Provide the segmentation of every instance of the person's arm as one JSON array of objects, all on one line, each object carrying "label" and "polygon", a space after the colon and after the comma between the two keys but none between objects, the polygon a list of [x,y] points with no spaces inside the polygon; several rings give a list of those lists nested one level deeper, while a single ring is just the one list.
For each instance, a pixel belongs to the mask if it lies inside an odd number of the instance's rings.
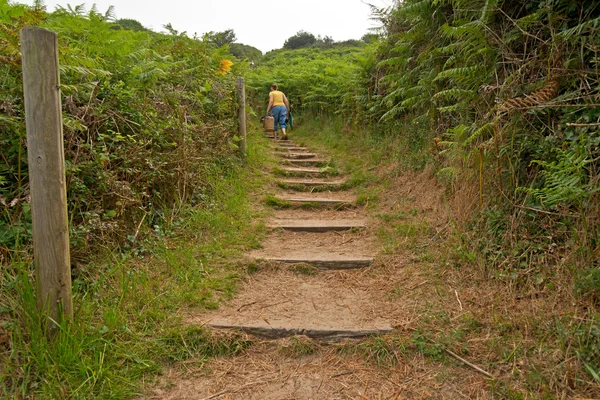
[{"label": "person's arm", "polygon": [[270,92],[269,97],[269,103],[267,109],[267,115],[268,115],[273,105],[273,96]]},{"label": "person's arm", "polygon": [[289,102],[287,98],[284,93],[283,97],[284,103],[286,107],[288,112],[290,111],[290,107]]}]

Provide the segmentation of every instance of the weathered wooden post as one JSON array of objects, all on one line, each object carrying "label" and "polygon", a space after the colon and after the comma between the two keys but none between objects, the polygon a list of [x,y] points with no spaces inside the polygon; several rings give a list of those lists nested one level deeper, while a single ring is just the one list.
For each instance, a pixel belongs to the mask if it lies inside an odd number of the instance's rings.
[{"label": "weathered wooden post", "polygon": [[246,128],[246,104],[245,83],[244,78],[240,77],[237,82],[237,88],[239,104],[239,131],[238,135],[240,139],[239,145],[241,156],[245,158],[247,149],[246,142],[247,133]]},{"label": "weathered wooden post", "polygon": [[25,110],[33,231],[34,260],[36,270],[37,302],[41,314],[58,322],[62,318],[69,318],[73,316],[70,265],[69,238],[61,106],[57,35],[47,30],[33,27],[26,27],[21,30],[21,45]]}]

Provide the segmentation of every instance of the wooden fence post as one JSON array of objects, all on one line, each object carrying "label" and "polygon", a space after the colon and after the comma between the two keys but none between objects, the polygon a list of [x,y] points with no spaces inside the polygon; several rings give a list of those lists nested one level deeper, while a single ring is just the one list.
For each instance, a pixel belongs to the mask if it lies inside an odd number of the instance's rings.
[{"label": "wooden fence post", "polygon": [[247,136],[246,123],[246,104],[245,83],[244,78],[240,77],[237,82],[237,88],[239,104],[239,131],[238,135],[240,139],[239,145],[241,156],[245,158],[247,149],[246,140]]},{"label": "wooden fence post", "polygon": [[[34,260],[36,271],[37,302],[41,314],[58,322],[63,318],[71,318],[73,314],[71,284],[68,219],[65,174],[64,147],[63,139],[58,54],[58,42],[56,34],[47,30],[33,27],[26,27],[21,30],[21,44],[28,156],[33,232]],[[48,321],[50,328],[52,323]]]}]

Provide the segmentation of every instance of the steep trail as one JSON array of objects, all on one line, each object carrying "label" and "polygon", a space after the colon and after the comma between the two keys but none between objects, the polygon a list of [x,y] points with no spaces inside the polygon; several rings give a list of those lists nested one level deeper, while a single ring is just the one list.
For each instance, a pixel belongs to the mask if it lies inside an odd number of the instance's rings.
[{"label": "steep trail", "polygon": [[[379,223],[365,207],[357,205],[357,193],[347,183],[347,175],[339,175],[325,167],[328,158],[296,143],[273,140],[272,149],[280,163],[273,171],[277,185],[267,196],[267,203],[275,208],[267,224],[269,233],[261,248],[248,253],[248,263],[256,266],[256,271],[247,277],[234,298],[216,310],[190,316],[189,324],[199,326],[210,326],[216,335],[246,334],[254,344],[242,354],[232,358],[217,358],[204,365],[200,359],[186,364],[185,371],[175,367],[152,389],[151,399],[370,399],[449,398],[488,398],[485,392],[486,380],[474,371],[455,364],[447,365],[411,351],[404,354],[405,345],[422,315],[422,309],[438,299],[422,297],[422,293],[436,279],[420,263],[418,253],[408,252],[390,257],[376,237]],[[417,235],[427,236],[416,224]],[[296,160],[304,161],[302,165],[293,165]],[[415,235],[409,233],[407,241]]]},{"label": "steep trail", "polygon": [[[270,195],[270,201],[281,208],[267,224],[273,229],[261,248],[247,255],[258,262],[283,265],[282,271],[256,276],[245,285],[238,296],[223,308],[202,316],[199,322],[216,329],[235,329],[266,338],[273,339],[303,334],[309,338],[330,341],[362,337],[392,332],[391,323],[374,308],[375,300],[369,291],[346,287],[336,278],[335,271],[367,268],[373,263],[374,249],[364,210],[356,206],[356,195],[344,187],[344,177],[321,177],[298,180],[287,179],[296,172],[286,172],[287,177],[276,180],[280,190]],[[289,141],[276,141],[276,150],[282,167],[300,163],[302,167],[323,168],[329,160]],[[295,274],[286,270],[285,263],[303,269],[305,273]]]}]

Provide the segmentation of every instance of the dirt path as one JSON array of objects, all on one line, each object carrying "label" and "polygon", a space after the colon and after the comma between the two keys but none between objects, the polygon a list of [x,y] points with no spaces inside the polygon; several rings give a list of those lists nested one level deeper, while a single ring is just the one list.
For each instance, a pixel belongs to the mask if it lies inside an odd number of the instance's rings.
[{"label": "dirt path", "polygon": [[[277,172],[291,175],[278,179],[280,188],[271,194],[273,204],[280,207],[267,224],[272,229],[262,248],[247,255],[259,267],[243,284],[236,298],[214,311],[188,317],[191,325],[212,326],[217,334],[228,335],[230,329],[249,335],[256,343],[240,356],[174,368],[155,385],[149,398],[163,399],[368,399],[489,398],[486,378],[472,369],[442,360],[442,351],[419,334],[416,327],[423,316],[423,307],[442,308],[445,296],[431,296],[433,265],[419,249],[426,247],[419,242],[429,228],[418,224],[407,225],[406,242],[414,246],[414,251],[389,251],[377,244],[374,237],[381,234],[381,222],[356,205],[356,194],[343,186],[344,176],[329,177],[319,168],[327,157],[290,142],[274,142],[274,150],[282,160]],[[410,210],[410,185],[403,188],[403,197],[382,205],[390,211],[399,207]],[[304,161],[303,167],[289,166],[289,159]],[[419,206],[436,212],[425,199]],[[406,211],[399,211],[388,218],[396,218]],[[313,167],[309,162],[313,159],[318,160]],[[407,347],[420,347],[418,352]]]}]

